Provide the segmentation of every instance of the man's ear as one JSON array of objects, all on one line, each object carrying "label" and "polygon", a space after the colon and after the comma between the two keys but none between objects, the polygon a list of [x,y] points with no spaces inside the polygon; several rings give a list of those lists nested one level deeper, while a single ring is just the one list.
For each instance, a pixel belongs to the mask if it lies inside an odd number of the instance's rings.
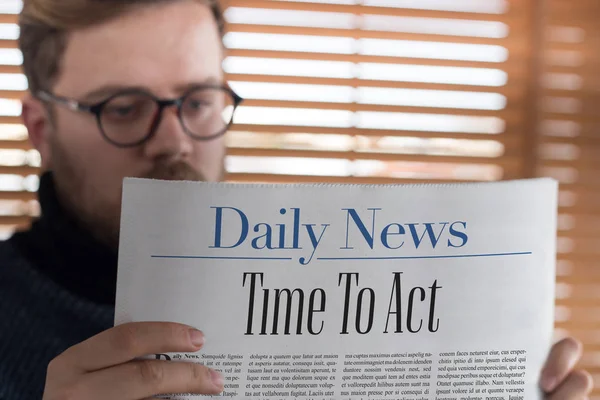
[{"label": "man's ear", "polygon": [[22,116],[23,122],[28,131],[30,141],[35,149],[40,153],[42,162],[42,170],[47,170],[51,168],[52,158],[50,141],[50,137],[52,130],[52,123],[47,109],[42,102],[35,98],[29,93],[22,101]]}]

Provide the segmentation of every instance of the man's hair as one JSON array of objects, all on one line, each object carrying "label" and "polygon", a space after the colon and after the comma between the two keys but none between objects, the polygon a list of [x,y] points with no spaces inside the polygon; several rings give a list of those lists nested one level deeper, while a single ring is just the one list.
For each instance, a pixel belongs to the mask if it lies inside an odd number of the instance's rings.
[{"label": "man's hair", "polygon": [[[19,46],[23,55],[23,69],[29,83],[29,90],[34,94],[40,90],[50,90],[60,75],[61,63],[66,47],[69,33],[75,30],[97,25],[118,17],[137,7],[148,5],[173,2],[182,0],[23,0],[24,5],[19,20],[20,31]],[[210,7],[213,15],[218,25],[221,38],[224,34],[224,17],[218,0],[194,0],[205,4]]]}]

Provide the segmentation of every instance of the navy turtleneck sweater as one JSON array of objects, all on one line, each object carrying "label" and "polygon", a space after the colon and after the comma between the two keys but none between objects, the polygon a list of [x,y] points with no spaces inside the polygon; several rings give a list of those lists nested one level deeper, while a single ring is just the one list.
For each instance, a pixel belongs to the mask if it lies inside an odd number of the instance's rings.
[{"label": "navy turtleneck sweater", "polygon": [[41,176],[39,198],[42,211],[41,216],[28,231],[18,233],[6,242],[0,242],[0,400],[38,400],[42,397],[48,363],[66,349],[113,326],[114,304],[117,268],[117,252],[99,243],[70,217],[61,206],[57,198],[51,172]]}]

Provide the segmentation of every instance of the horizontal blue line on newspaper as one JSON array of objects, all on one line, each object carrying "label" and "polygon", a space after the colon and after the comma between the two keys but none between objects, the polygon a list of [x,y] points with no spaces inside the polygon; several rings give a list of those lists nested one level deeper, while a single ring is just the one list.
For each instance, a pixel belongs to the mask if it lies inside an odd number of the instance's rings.
[{"label": "horizontal blue line on newspaper", "polygon": [[516,256],[531,255],[533,252],[514,252],[510,253],[496,253],[474,254],[450,255],[443,255],[421,256],[395,256],[385,257],[330,257],[316,258],[319,260],[329,261],[334,260],[399,260],[430,259],[438,259],[461,258],[495,257],[512,256]]},{"label": "horizontal blue line on newspaper", "polygon": [[[321,257],[316,259],[324,261],[361,260],[404,260],[427,259],[440,259],[463,258],[495,257],[512,256],[519,256],[532,255],[532,252],[512,252],[508,253],[495,253],[473,254],[449,255],[416,256],[364,257]],[[281,261],[289,261],[293,259],[290,257],[260,257],[228,256],[196,256],[174,255],[152,255],[151,258],[170,259],[202,259],[225,260],[258,260]]]}]

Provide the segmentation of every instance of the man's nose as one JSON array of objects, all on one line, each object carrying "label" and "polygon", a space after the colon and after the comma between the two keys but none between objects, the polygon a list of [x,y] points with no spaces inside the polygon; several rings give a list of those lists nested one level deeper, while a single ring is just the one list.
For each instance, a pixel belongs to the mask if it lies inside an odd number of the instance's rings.
[{"label": "man's nose", "polygon": [[145,145],[145,153],[148,158],[157,158],[178,159],[183,158],[191,153],[193,148],[192,139],[185,131],[180,121],[177,108],[174,105],[163,109],[156,127],[153,137]]}]

